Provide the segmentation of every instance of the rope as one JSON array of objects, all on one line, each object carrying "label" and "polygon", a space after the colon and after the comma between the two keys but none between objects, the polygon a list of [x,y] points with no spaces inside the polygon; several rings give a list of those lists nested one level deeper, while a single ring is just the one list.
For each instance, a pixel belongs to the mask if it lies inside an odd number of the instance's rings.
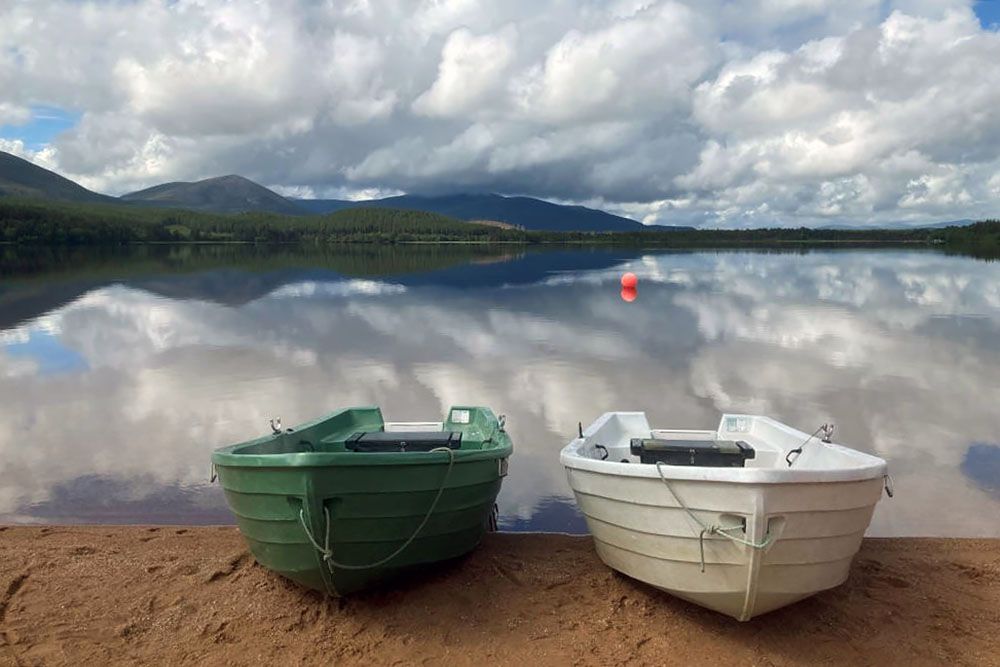
[{"label": "rope", "polygon": [[[807,444],[821,432],[827,428],[826,423],[817,429],[796,448],[789,451],[785,458],[789,468],[795,462],[802,453],[803,447]],[[790,458],[793,453],[797,455],[794,460]]]},{"label": "rope", "polygon": [[497,532],[499,529],[499,513],[498,504],[494,503],[491,510],[488,520],[488,532]]},{"label": "rope", "polygon": [[773,537],[769,532],[762,542],[758,543],[732,535],[725,531],[744,530],[744,526],[740,525],[732,526],[707,525],[683,502],[673,489],[663,473],[661,467],[662,461],[656,461],[656,468],[660,478],[674,499],[701,528],[699,535],[699,544],[701,572],[705,572],[704,540],[706,535],[720,535],[736,543],[748,546],[754,549],[765,549],[772,543]]},{"label": "rope", "polygon": [[325,517],[325,538],[322,546],[317,542],[309,528],[305,518],[304,509],[300,509],[299,518],[307,537],[314,548],[321,553],[331,573],[335,567],[347,570],[363,570],[375,568],[386,564],[398,556],[413,542],[423,529],[429,520],[442,496],[453,467],[455,456],[451,448],[441,447],[430,450],[430,452],[446,452],[449,456],[448,468],[434,499],[423,519],[415,531],[401,546],[388,556],[374,563],[363,565],[351,565],[340,563],[334,560],[333,553],[330,547],[330,535],[331,523],[328,509],[324,504],[323,509]]}]

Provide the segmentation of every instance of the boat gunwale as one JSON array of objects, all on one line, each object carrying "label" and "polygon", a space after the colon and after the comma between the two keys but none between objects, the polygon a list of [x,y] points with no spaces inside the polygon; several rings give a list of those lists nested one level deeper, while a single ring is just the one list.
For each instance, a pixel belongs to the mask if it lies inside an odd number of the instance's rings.
[{"label": "boat gunwale", "polygon": [[[580,470],[597,474],[640,479],[660,479],[660,470],[667,480],[743,485],[748,484],[779,485],[784,484],[857,482],[878,479],[887,474],[888,463],[882,458],[841,445],[814,440],[816,444],[847,454],[860,463],[850,467],[824,468],[734,467],[653,465],[630,462],[626,463],[596,459],[580,454],[580,448],[585,444],[587,439],[615,415],[633,415],[646,413],[621,411],[604,413],[583,431],[583,437],[576,437],[560,451],[560,462],[568,470]],[[728,416],[748,416],[758,418],[793,434],[801,434],[804,440],[809,435],[766,416],[724,414],[723,419]]]},{"label": "boat gunwale", "polygon": [[[337,467],[413,465],[446,465],[452,459],[445,451],[374,452],[339,451],[325,452],[295,452],[244,454],[237,451],[246,447],[264,443],[273,438],[274,433],[215,449],[210,458],[216,468],[261,468],[288,469]],[[501,427],[490,438],[482,441],[480,449],[455,449],[450,451],[455,464],[503,459],[512,456],[513,444],[508,434]],[[378,410],[382,426],[445,424],[439,421],[405,422],[384,422],[379,406],[354,406],[335,411],[293,427],[295,432],[307,429],[351,411]],[[485,409],[493,416],[492,409],[473,406],[452,406],[449,411],[456,409]],[[499,428],[499,422],[494,414],[494,418]]]},{"label": "boat gunwale", "polygon": [[[309,452],[274,454],[239,454],[217,449],[212,455],[212,462],[216,467],[237,468],[270,468],[274,469],[344,467],[352,466],[447,465],[449,458],[447,452]],[[480,450],[453,450],[455,464],[494,460],[510,457],[514,447],[508,442],[502,445]]]},{"label": "boat gunwale", "polygon": [[[770,468],[727,468],[704,466],[662,466],[664,477],[670,481],[687,481],[709,483],[746,485],[751,484],[776,485],[810,483],[842,483],[868,481],[881,478],[886,474],[888,464],[884,463],[846,469],[805,469],[801,470]],[[639,479],[660,479],[656,466],[651,464],[623,463],[590,459],[576,454],[568,446],[561,451],[560,460],[563,466],[570,470],[579,470],[601,475]]]}]

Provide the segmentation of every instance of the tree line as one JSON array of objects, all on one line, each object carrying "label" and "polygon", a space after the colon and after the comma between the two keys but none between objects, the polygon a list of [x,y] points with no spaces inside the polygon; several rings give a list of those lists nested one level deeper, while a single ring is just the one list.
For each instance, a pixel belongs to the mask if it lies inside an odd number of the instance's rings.
[{"label": "tree line", "polygon": [[466,222],[429,212],[378,208],[348,209],[325,215],[291,216],[268,213],[219,214],[175,209],[162,209],[113,204],[83,204],[0,197],[0,243],[43,246],[110,246],[143,243],[188,243],[327,244],[360,243],[379,244],[460,242],[477,243],[624,245],[670,248],[772,246],[827,244],[924,244],[985,257],[1000,257],[1000,221],[990,220],[966,226],[937,229],[840,229],[783,228],[734,230],[656,229],[621,232],[567,232],[535,231]]}]

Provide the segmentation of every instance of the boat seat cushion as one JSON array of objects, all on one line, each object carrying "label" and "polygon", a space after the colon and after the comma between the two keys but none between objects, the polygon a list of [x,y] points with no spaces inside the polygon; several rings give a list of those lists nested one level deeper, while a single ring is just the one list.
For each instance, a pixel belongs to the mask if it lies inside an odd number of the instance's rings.
[{"label": "boat seat cushion", "polygon": [[461,446],[462,432],[456,431],[371,431],[354,433],[345,442],[345,446],[348,450],[358,452],[425,452],[438,448],[445,447],[458,450]]}]

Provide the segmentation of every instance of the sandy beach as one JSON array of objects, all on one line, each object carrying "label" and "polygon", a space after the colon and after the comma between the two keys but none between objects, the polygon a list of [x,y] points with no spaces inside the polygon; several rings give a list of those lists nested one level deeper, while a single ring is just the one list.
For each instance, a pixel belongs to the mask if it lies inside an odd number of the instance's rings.
[{"label": "sandy beach", "polygon": [[470,557],[444,565],[391,589],[335,601],[295,586],[257,566],[233,527],[10,527],[0,528],[0,665],[118,664],[484,664],[673,664],[770,665],[815,664],[1000,665],[1000,540],[924,539],[866,539],[846,585],[743,624],[687,603],[610,571],[597,560],[588,537],[541,534],[490,534]]}]

